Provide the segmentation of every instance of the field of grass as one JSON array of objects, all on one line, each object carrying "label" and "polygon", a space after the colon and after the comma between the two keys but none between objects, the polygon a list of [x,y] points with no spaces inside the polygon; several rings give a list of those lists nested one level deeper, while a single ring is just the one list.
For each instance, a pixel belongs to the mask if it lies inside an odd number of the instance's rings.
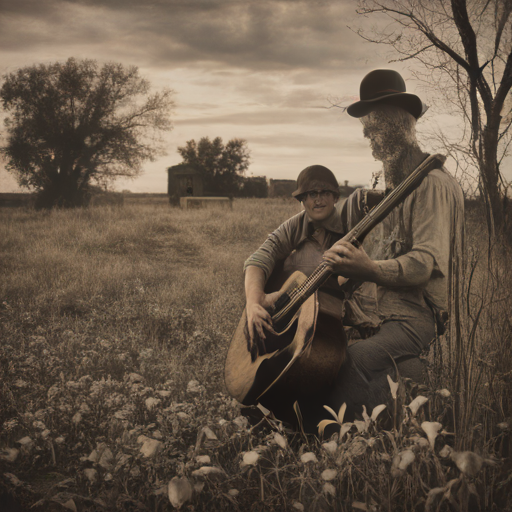
[{"label": "field of grass", "polygon": [[244,306],[242,262],[280,222],[299,211],[297,202],[289,200],[234,200],[233,210],[182,210],[170,207],[163,198],[144,198],[117,207],[101,206],[73,211],[38,212],[28,209],[3,209],[0,213],[0,495],[1,510],[84,511],[149,510],[192,510],[419,511],[512,510],[512,480],[510,454],[512,419],[511,293],[512,277],[502,245],[489,245],[477,211],[467,215],[467,240],[460,294],[449,334],[436,342],[430,356],[430,386],[423,387],[400,380],[395,400],[378,417],[354,424],[343,424],[331,440],[290,433],[271,420],[252,428],[223,387],[223,364],[229,341]]}]

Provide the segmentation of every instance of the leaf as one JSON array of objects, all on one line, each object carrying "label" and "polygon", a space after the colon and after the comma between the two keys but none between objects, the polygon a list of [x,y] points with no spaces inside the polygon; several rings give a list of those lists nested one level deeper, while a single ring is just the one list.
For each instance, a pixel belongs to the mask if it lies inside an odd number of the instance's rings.
[{"label": "leaf", "polygon": [[172,506],[178,509],[180,509],[183,504],[191,499],[193,491],[189,480],[185,477],[178,478],[180,477],[175,476],[171,480],[168,485],[168,494],[169,500]]},{"label": "leaf", "polygon": [[211,460],[209,456],[207,455],[202,455],[200,456],[196,456],[196,461],[201,464],[210,464],[211,462]]},{"label": "leaf", "polygon": [[390,376],[391,375],[387,375],[387,379],[389,384],[392,396],[392,397],[395,401],[397,397],[398,383],[398,382],[395,383]]},{"label": "leaf", "polygon": [[414,417],[421,406],[425,404],[429,400],[426,396],[418,395],[408,406],[413,416]]},{"label": "leaf", "polygon": [[336,422],[338,422],[338,416],[332,408],[326,405],[322,406],[332,415]]},{"label": "leaf", "polygon": [[337,426],[338,422],[337,421],[329,420],[323,420],[319,422],[317,426],[319,431],[319,435],[322,436],[323,436],[325,428],[329,425],[332,424],[336,424]]},{"label": "leaf", "polygon": [[346,433],[349,432],[353,425],[353,423],[346,423],[341,426],[339,434],[339,438],[340,442],[341,440]]},{"label": "leaf", "polygon": [[216,440],[218,439],[216,435],[210,428],[206,426],[206,427],[203,428],[203,432],[205,433],[207,439],[212,440]]},{"label": "leaf", "polygon": [[386,407],[386,405],[384,404],[380,404],[373,409],[370,420],[371,419],[374,423],[377,419],[377,418],[380,414]]},{"label": "leaf", "polygon": [[343,423],[343,421],[347,407],[347,403],[343,403],[340,408],[338,414],[338,421],[341,423]]},{"label": "leaf", "polygon": [[359,433],[362,433],[367,431],[368,429],[367,423],[364,421],[358,420],[354,420],[353,424],[355,425]]}]

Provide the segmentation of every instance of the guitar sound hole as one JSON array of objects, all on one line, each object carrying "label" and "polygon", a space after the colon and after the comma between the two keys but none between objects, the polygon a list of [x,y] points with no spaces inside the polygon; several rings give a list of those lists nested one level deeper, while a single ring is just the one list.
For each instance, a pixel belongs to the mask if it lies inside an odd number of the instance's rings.
[{"label": "guitar sound hole", "polygon": [[289,329],[280,335],[276,335],[270,332],[265,331],[266,338],[265,343],[265,353],[271,353],[278,350],[285,348],[292,342],[297,330],[298,323],[298,319],[296,319],[289,328]]}]

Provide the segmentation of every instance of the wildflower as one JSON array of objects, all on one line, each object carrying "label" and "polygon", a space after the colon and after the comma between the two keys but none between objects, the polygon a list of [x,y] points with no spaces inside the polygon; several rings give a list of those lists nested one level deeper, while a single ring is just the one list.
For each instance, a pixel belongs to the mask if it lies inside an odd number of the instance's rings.
[{"label": "wildflower", "polygon": [[393,461],[391,469],[391,473],[393,477],[398,477],[405,473],[408,466],[415,460],[415,456],[412,450],[406,449],[397,454],[393,459]]},{"label": "wildflower", "polygon": [[389,375],[387,375],[387,379],[390,387],[391,393],[393,399],[396,400],[397,396],[398,384],[399,386],[398,382],[395,383]]},{"label": "wildflower", "polygon": [[207,439],[212,440],[216,440],[218,439],[216,435],[208,426],[204,427],[203,426],[202,433],[203,431]]},{"label": "wildflower", "polygon": [[84,470],[84,474],[89,481],[90,483],[94,483],[97,479],[98,474],[97,473],[96,469],[92,468],[88,468]]},{"label": "wildflower", "polygon": [[259,459],[260,459],[260,455],[258,452],[254,451],[251,451],[244,453],[242,462],[241,463],[241,467],[250,466],[256,465]]},{"label": "wildflower", "polygon": [[193,491],[189,480],[185,477],[180,478],[176,476],[169,481],[168,487],[168,492],[169,500],[172,506],[178,509],[180,509],[183,504],[191,499]]},{"label": "wildflower", "polygon": [[332,496],[336,496],[336,490],[333,484],[326,482],[323,486],[323,491],[324,493]]},{"label": "wildflower", "polygon": [[192,472],[193,477],[194,476],[198,476],[219,477],[223,477],[226,475],[224,471],[220,468],[215,466],[204,466]]},{"label": "wildflower", "polygon": [[285,438],[280,434],[276,432],[274,434],[273,440],[280,448],[285,449],[287,448],[287,442]]},{"label": "wildflower", "polygon": [[248,420],[246,417],[242,416],[238,416],[231,421],[240,428],[243,429],[247,428],[248,424]]},{"label": "wildflower", "polygon": [[150,411],[159,404],[161,403],[161,400],[156,398],[150,397],[145,400],[145,402],[146,408]]},{"label": "wildflower", "polygon": [[160,441],[152,439],[147,439],[143,444],[139,451],[143,454],[144,457],[149,458],[153,458],[159,453],[163,446],[163,443]]},{"label": "wildflower", "polygon": [[326,443],[324,443],[321,445],[324,450],[331,454],[335,454],[337,450],[338,446],[336,441],[333,440]]},{"label": "wildflower", "polygon": [[144,380],[144,378],[140,375],[136,373],[130,373],[127,378],[128,382],[129,382],[132,384],[138,383],[142,383]]},{"label": "wildflower", "polygon": [[0,451],[0,459],[9,462],[15,462],[19,454],[19,450],[18,450],[14,448],[7,448]]},{"label": "wildflower", "polygon": [[313,452],[307,452],[300,456],[301,460],[301,462],[305,463],[312,462],[318,462],[318,460],[316,456]]},{"label": "wildflower", "polygon": [[428,398],[424,396],[420,395],[418,395],[408,406],[408,407],[411,411],[413,417],[414,417],[421,406],[425,404],[428,400]]},{"label": "wildflower", "polygon": [[321,474],[321,478],[326,481],[330,481],[337,477],[337,471],[334,469],[325,469]]},{"label": "wildflower", "polygon": [[439,455],[444,458],[448,457],[453,451],[453,448],[448,445],[446,445],[439,451]]},{"label": "wildflower", "polygon": [[475,478],[485,464],[494,465],[497,463],[491,459],[485,459],[476,453],[469,451],[458,452],[452,451],[450,454],[450,458],[454,461],[460,471],[467,476],[471,478]]},{"label": "wildflower", "polygon": [[430,422],[426,421],[421,424],[421,427],[426,434],[430,444],[431,448],[434,449],[435,441],[439,431],[443,426],[438,422]]},{"label": "wildflower", "polygon": [[196,393],[201,393],[205,388],[199,384],[200,383],[196,380],[192,380],[188,382],[187,388],[187,392],[195,394]]},{"label": "wildflower", "polygon": [[82,416],[80,412],[78,412],[71,418],[72,423],[76,424],[76,425],[81,422],[82,418]]}]

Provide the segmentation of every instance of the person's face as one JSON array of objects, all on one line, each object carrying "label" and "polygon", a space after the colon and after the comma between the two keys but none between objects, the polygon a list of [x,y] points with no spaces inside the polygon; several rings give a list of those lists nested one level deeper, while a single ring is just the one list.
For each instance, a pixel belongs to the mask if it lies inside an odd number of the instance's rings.
[{"label": "person's face", "polygon": [[308,191],[303,197],[302,202],[307,213],[310,219],[314,221],[322,221],[328,218],[334,212],[334,206],[337,201],[337,197],[331,191],[323,190],[314,190],[312,191]]},{"label": "person's face", "polygon": [[382,161],[388,157],[393,144],[394,132],[393,125],[390,118],[383,111],[374,111],[361,118],[361,122],[363,125],[363,134],[365,138],[369,139],[373,157],[376,159]]}]

